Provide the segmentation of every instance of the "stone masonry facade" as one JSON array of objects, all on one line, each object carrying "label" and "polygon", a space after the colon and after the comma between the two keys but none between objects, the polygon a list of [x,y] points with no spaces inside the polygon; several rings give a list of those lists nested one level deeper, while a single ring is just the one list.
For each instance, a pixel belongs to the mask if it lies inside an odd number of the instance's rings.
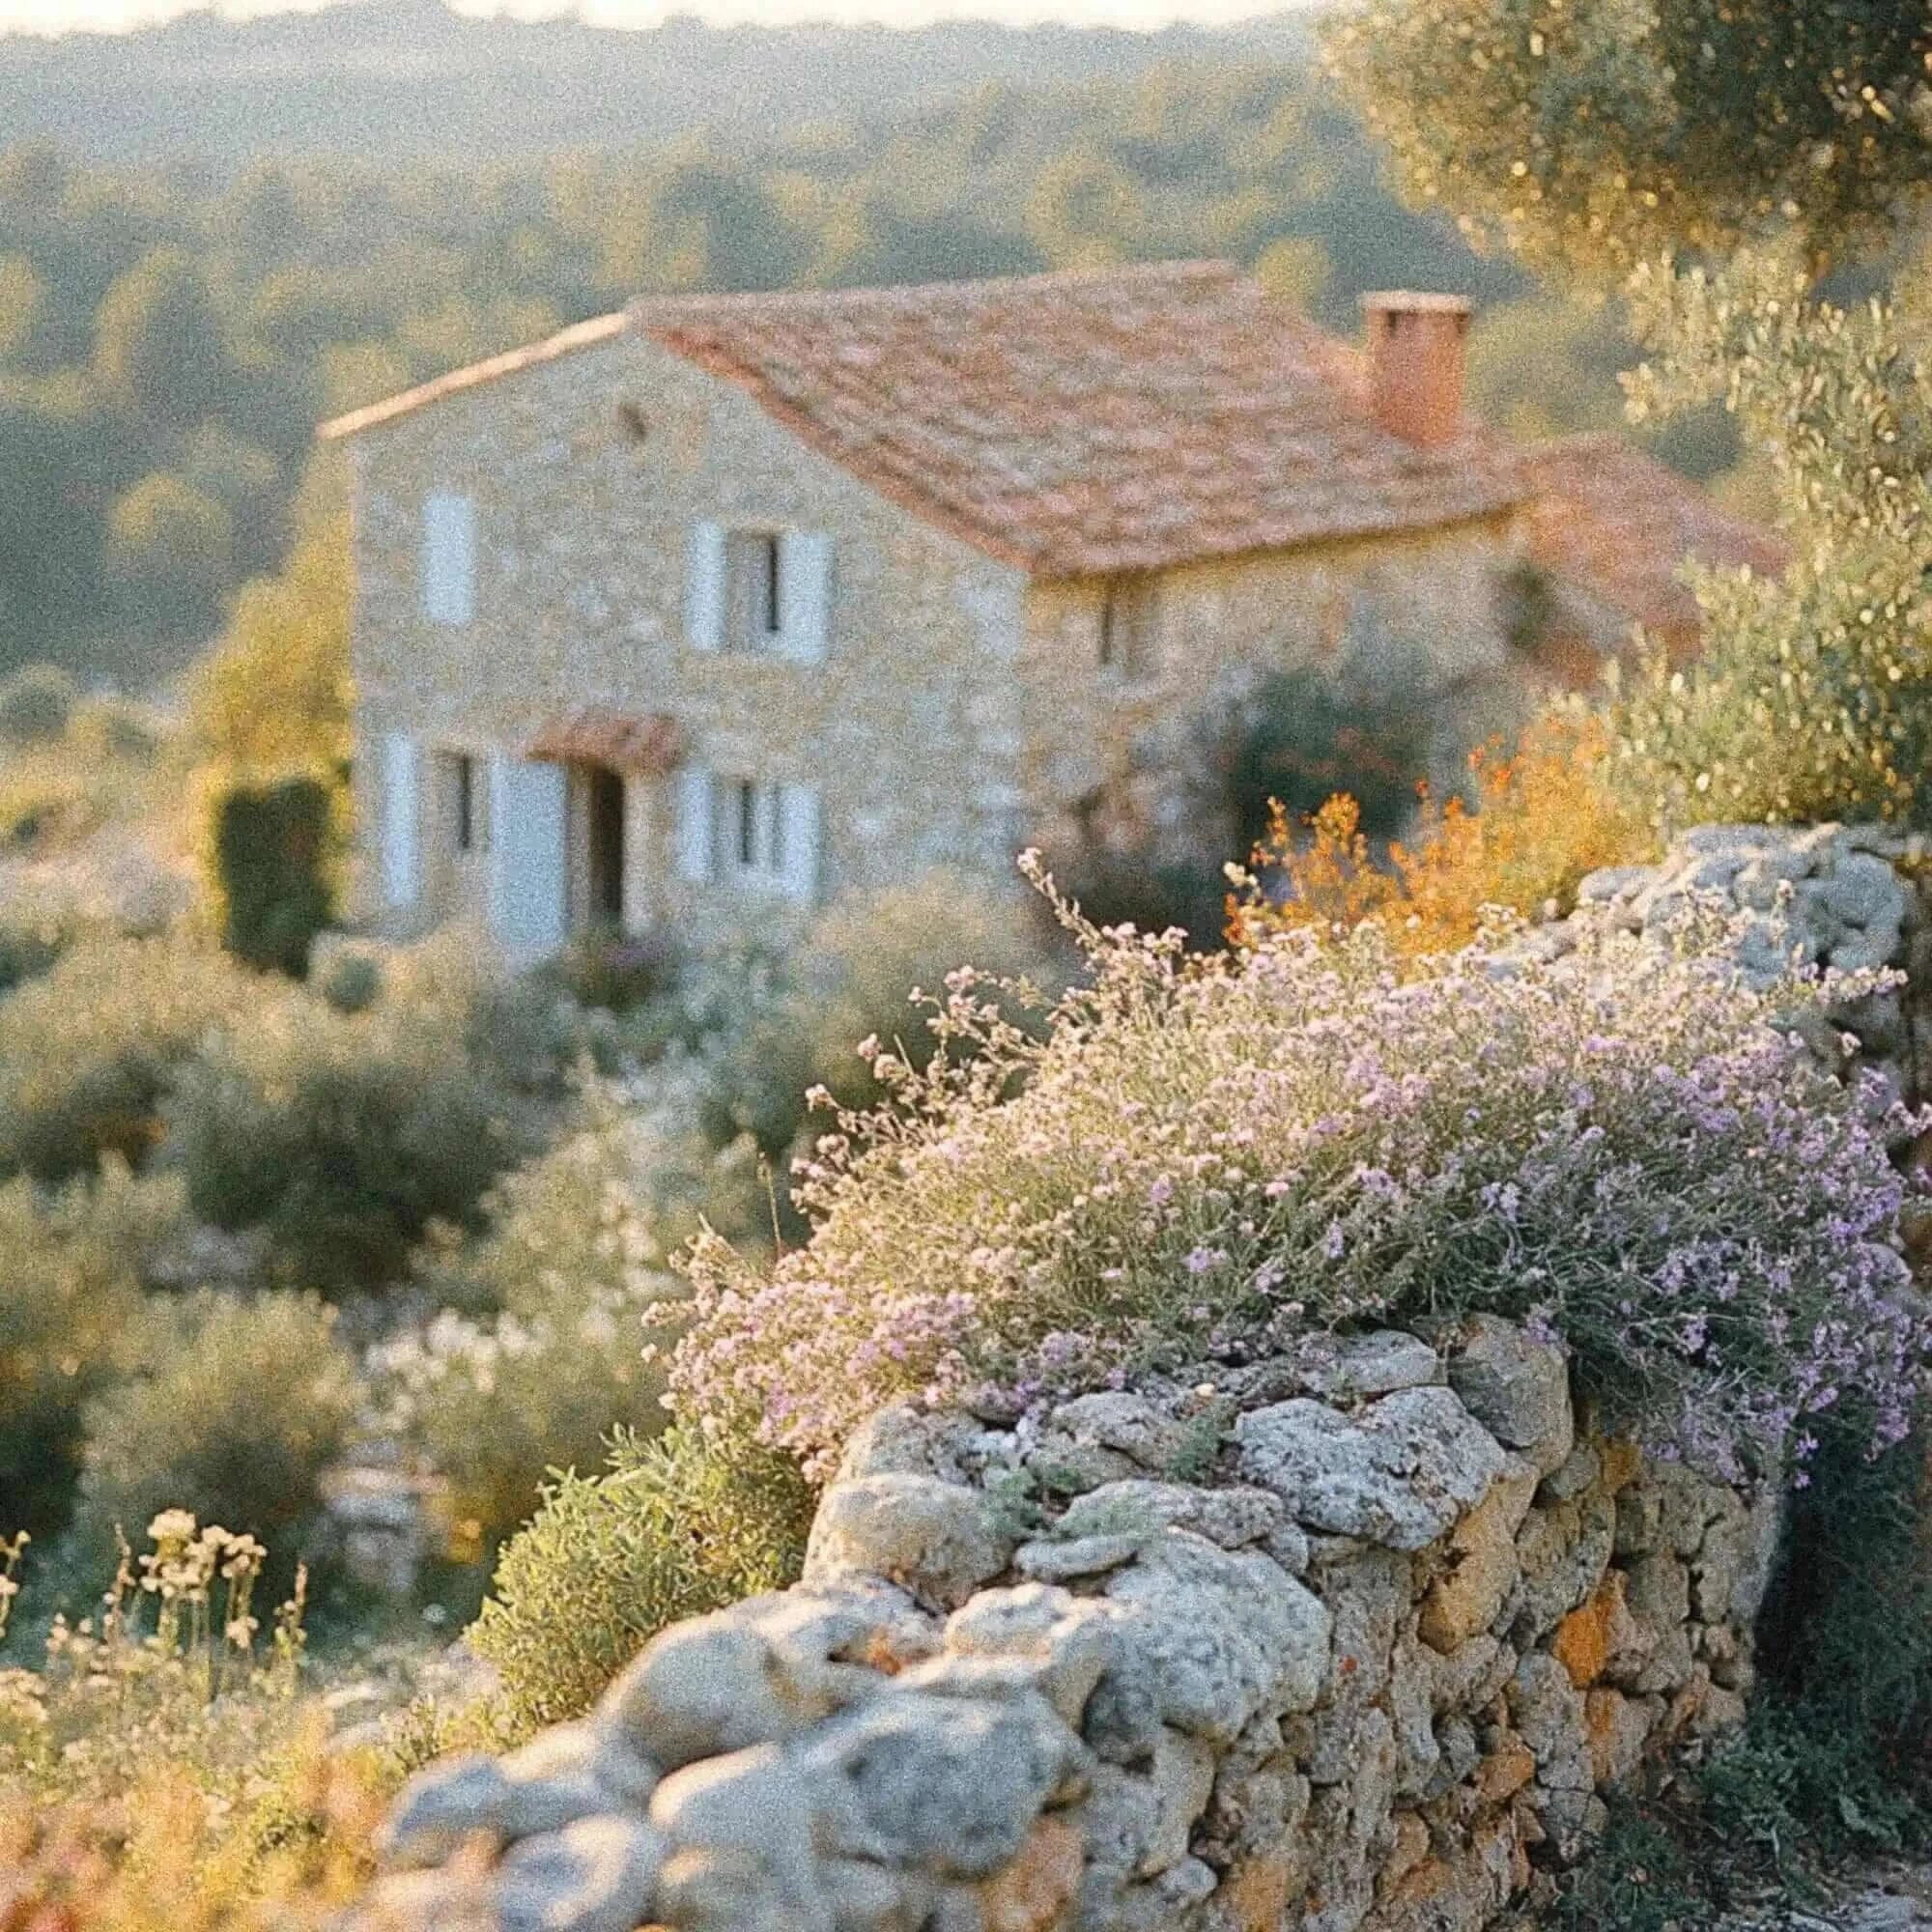
[{"label": "stone masonry facade", "polygon": [[[1013,858],[1108,801],[1111,836],[1160,856],[1235,857],[1201,803],[1201,732],[1230,719],[1266,671],[1331,662],[1346,633],[1379,622],[1417,649],[1422,700],[1441,707],[1446,771],[1468,736],[1502,717],[1523,681],[1505,641],[1502,582],[1520,544],[1516,508],[1497,461],[1370,447],[1354,496],[1311,523],[1308,541],[1202,556],[1175,538],[1172,561],[1124,573],[1041,567],[978,529],[963,532],[822,448],[764,398],[632,326],[588,325],[478,381],[469,373],[364,414],[347,433],[354,518],[357,908],[379,929],[402,938],[447,921],[488,922],[491,760],[525,760],[547,728],[585,714],[662,725],[667,754],[621,779],[621,881],[598,887],[586,770],[570,768],[567,844],[568,923],[668,931],[697,947],[756,934],[781,940],[838,893],[887,887],[940,867],[1017,890]],[[763,649],[694,647],[692,531],[707,524],[727,532],[810,532],[829,556],[823,645],[813,662]],[[809,872],[777,883],[692,866],[680,848],[685,775],[696,766],[727,783],[788,788],[809,802],[815,851]],[[455,497],[467,507],[469,584],[458,616],[432,614],[423,560],[429,506]],[[405,798],[408,890],[395,891],[396,779],[384,748],[406,740],[419,759]],[[1151,448],[1146,477],[1116,484],[1149,530],[1162,530],[1162,453]],[[1123,595],[1135,611],[1130,641],[1108,636]],[[1303,493],[1319,505],[1347,490],[1319,479]],[[1151,538],[1122,555],[1167,555]],[[1322,387],[1321,409],[1352,420]]]},{"label": "stone masonry facade", "polygon": [[355,1918],[355,1932],[627,1932],[645,1924],[685,1932],[1476,1932],[1582,1854],[1605,1819],[1605,1801],[1740,1722],[1780,1516],[1775,1488],[1745,1495],[1595,1434],[1573,1397],[1564,1350],[1492,1316],[1431,1330],[1310,1339],[1296,1354],[1088,1395],[1030,1418],[891,1408],[860,1430],[821,1502],[801,1584],[662,1633],[589,1715],[504,1757],[454,1759],[419,1775],[391,1814],[382,1876]]}]

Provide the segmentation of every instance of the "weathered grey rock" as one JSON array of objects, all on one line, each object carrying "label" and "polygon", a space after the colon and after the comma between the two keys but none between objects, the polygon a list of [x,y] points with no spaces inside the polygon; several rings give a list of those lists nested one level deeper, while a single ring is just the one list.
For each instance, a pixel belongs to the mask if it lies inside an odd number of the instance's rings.
[{"label": "weathered grey rock", "polygon": [[1567,1356],[1559,1347],[1535,1341],[1517,1325],[1485,1313],[1469,1317],[1454,1331],[1448,1362],[1448,1381],[1471,1415],[1501,1443],[1523,1454],[1545,1476],[1562,1465],[1574,1447],[1574,1417],[1569,1392]]},{"label": "weathered grey rock", "polygon": [[1156,1743],[1148,1777],[1156,1801],[1156,1824],[1152,1837],[1135,1871],[1142,1878],[1152,1878],[1179,1863],[1188,1855],[1191,1830],[1207,1808],[1214,1788],[1216,1753],[1199,1739],[1164,1726]]},{"label": "weathered grey rock", "polygon": [[1438,1717],[1455,1710],[1481,1709],[1499,1693],[1514,1671],[1517,1659],[1513,1650],[1487,1633],[1474,1637],[1451,1655],[1429,1652],[1434,1677],[1432,1708]]},{"label": "weathered grey rock", "polygon": [[821,1922],[829,1917],[818,1877],[814,1842],[821,1799],[800,1766],[775,1746],[762,1746],[691,1764],[668,1777],[653,1796],[649,1816],[669,1854],[724,1855],[734,1888],[753,1878],[768,1912],[777,1906]]},{"label": "weathered grey rock", "polygon": [[1014,1552],[1013,1567],[1020,1576],[1036,1582],[1057,1584],[1103,1575],[1134,1561],[1149,1539],[1158,1531],[1151,1529],[1147,1532],[1039,1539],[1024,1544]]},{"label": "weathered grey rock", "polygon": [[557,1830],[525,1839],[508,1850],[497,1870],[496,1905],[501,1932],[632,1932],[651,1918],[664,1849],[658,1835],[642,1819],[627,1816],[608,1815],[581,1817]]},{"label": "weathered grey rock", "polygon": [[1563,1463],[1545,1476],[1535,1499],[1546,1506],[1574,1500],[1598,1484],[1603,1474],[1603,1459],[1598,1449],[1589,1443],[1577,1443]]},{"label": "weathered grey rock", "polygon": [[1634,865],[1601,868],[1587,874],[1577,883],[1577,895],[1578,903],[1584,905],[1604,905],[1634,892],[1650,880],[1652,867]]},{"label": "weathered grey rock", "polygon": [[1589,1792],[1594,1784],[1584,1697],[1561,1663],[1546,1653],[1537,1652],[1521,1658],[1507,1693],[1514,1725],[1536,1757],[1538,1781],[1545,1789]]},{"label": "weathered grey rock", "polygon": [[1106,1485],[1072,1500],[1057,1526],[1058,1535],[1067,1538],[1173,1527],[1189,1529],[1227,1549],[1266,1543],[1280,1531],[1287,1519],[1281,1498],[1264,1490],[1237,1488],[1205,1489],[1145,1479],[1131,1479]]},{"label": "weathered grey rock", "polygon": [[1689,1620],[1690,1609],[1690,1577],[1685,1563],[1660,1550],[1640,1558],[1629,1569],[1625,1598],[1633,1613],[1661,1634]]},{"label": "weathered grey rock", "polygon": [[894,1695],[832,1720],[797,1755],[798,1768],[819,1800],[821,1836],[838,1856],[869,1859],[956,1881],[985,1879],[1018,1855],[1035,1821],[1049,1802],[1078,1796],[1090,1765],[1078,1740],[1043,1702],[972,1702],[908,1693]]},{"label": "weathered grey rock", "polygon": [[1351,1336],[1325,1335],[1308,1338],[1293,1357],[1299,1381],[1310,1393],[1332,1403],[1347,1404],[1412,1388],[1441,1383],[1444,1379],[1443,1362],[1430,1343],[1404,1331],[1385,1330]]},{"label": "weathered grey rock", "polygon": [[756,1853],[743,1848],[707,1846],[673,1853],[665,1863],[658,1880],[658,1916],[677,1932],[836,1932],[827,1898],[803,1907],[789,1899]]},{"label": "weathered grey rock", "polygon": [[699,1759],[798,1736],[832,1708],[829,1698],[802,1693],[778,1653],[749,1618],[729,1609],[668,1629],[655,1638],[611,1686],[599,1707],[596,1722],[659,1766],[670,1771]]},{"label": "weathered grey rock", "polygon": [[1519,1577],[1498,1619],[1519,1650],[1525,1650],[1547,1637],[1563,1618],[1587,1601],[1602,1581],[1610,1560],[1621,1500],[1592,1491],[1578,1502],[1530,1510],[1518,1536]]},{"label": "weathered grey rock", "polygon": [[1068,1724],[1078,1729],[1090,1697],[1115,1654],[1115,1614],[1107,1605],[1048,1585],[1029,1584],[982,1593],[949,1620],[945,1632],[945,1652],[957,1658],[1010,1661],[1025,1664],[1037,1689]]},{"label": "weathered grey rock", "polygon": [[[1136,1471],[1077,1495],[1048,1531],[1015,1548],[1007,1486],[1032,1436],[915,1410],[894,1411],[869,1432],[828,1501],[810,1581],[671,1632],[651,1644],[588,1722],[560,1728],[497,1764],[459,1761],[412,1783],[389,1832],[391,1861],[460,1860],[440,1871],[392,1870],[379,1892],[402,1932],[623,1932],[646,1918],[676,1932],[1477,1932],[1537,1860],[1574,1858],[1605,1818],[1601,1794],[1670,1737],[1702,1740],[1740,1720],[1751,1673],[1749,1624],[1772,1550],[1777,1512],[1613,1442],[1576,1444],[1562,1359],[1500,1321],[1432,1326],[1437,1347],[1372,1336],[1318,1404],[1296,1358],[1173,1376],[1131,1403],[1068,1404],[1061,1444]],[[1234,1489],[1158,1479],[1134,1460],[1215,1391],[1214,1416],[1237,1410],[1234,1382],[1264,1399],[1236,1424],[1231,1452],[1249,1481]],[[1064,1564],[1068,1585],[1010,1579],[1037,1561]],[[1423,1375],[1433,1378],[1373,1394],[1378,1375]],[[1306,1583],[1267,1553],[1289,1546]]]},{"label": "weathered grey rock", "polygon": [[1150,1776],[1102,1762],[1094,1768],[1087,1796],[1067,1816],[1080,1832],[1090,1864],[1121,1884],[1148,1868],[1162,1829],[1162,1801]]},{"label": "weathered grey rock", "polygon": [[937,1887],[930,1881],[867,1861],[831,1859],[820,1861],[821,1880],[837,1932],[920,1932],[933,1907]]},{"label": "weathered grey rock", "polygon": [[1236,1430],[1242,1471],[1249,1480],[1280,1495],[1297,1520],[1318,1529],[1418,1551],[1446,1532],[1463,1513],[1477,1503],[1507,1465],[1503,1451],[1449,1388],[1424,1387],[1396,1392],[1350,1418],[1311,1400],[1296,1400],[1241,1416]]},{"label": "weathered grey rock", "polygon": [[921,1603],[952,1610],[1007,1567],[1018,1539],[1004,1529],[992,1502],[980,1492],[919,1474],[894,1473],[835,1483],[823,1496],[809,1541],[803,1579],[809,1584],[834,1582],[856,1574],[877,1576],[907,1589]]},{"label": "weathered grey rock", "polygon": [[835,1482],[854,1481],[875,1476],[903,1474],[933,1476],[952,1484],[966,1483],[972,1462],[971,1446],[981,1435],[971,1418],[952,1410],[937,1411],[898,1403],[878,1411],[865,1421],[848,1439],[835,1476]]},{"label": "weathered grey rock", "polygon": [[1131,1677],[1148,1687],[1160,1721],[1211,1742],[1228,1745],[1260,1709],[1304,1711],[1314,1707],[1325,1677],[1332,1619],[1321,1603],[1271,1560],[1250,1551],[1228,1551],[1185,1530],[1173,1530],[1146,1550],[1137,1564],[1109,1577],[1104,1594],[1122,1613],[1116,1627],[1117,1661],[1107,1678]]},{"label": "weathered grey rock", "polygon": [[1434,1698],[1437,1681],[1433,1666],[1435,1653],[1415,1637],[1405,1634],[1398,1642],[1391,1664],[1387,1704],[1396,1754],[1395,1790],[1399,1797],[1414,1798],[1428,1790],[1439,1768],[1441,1755],[1434,1727]]},{"label": "weathered grey rock", "polygon": [[498,1760],[480,1754],[465,1754],[431,1765],[408,1781],[379,1835],[376,1848],[384,1866],[395,1869],[443,1863],[479,1834],[492,1839],[502,1839],[511,1788]]},{"label": "weathered grey rock", "polygon": [[1533,1466],[1519,1462],[1514,1468],[1497,1479],[1480,1503],[1461,1519],[1449,1532],[1441,1565],[1423,1601],[1418,1627],[1423,1640],[1440,1653],[1453,1653],[1488,1627],[1500,1611],[1520,1575],[1516,1537],[1529,1508],[1540,1477]]},{"label": "weathered grey rock", "polygon": [[1353,1761],[1355,1737],[1366,1711],[1383,1697],[1389,1686],[1396,1643],[1411,1607],[1413,1561],[1401,1552],[1370,1546],[1355,1546],[1349,1553],[1318,1566],[1313,1579],[1332,1616],[1331,1657],[1321,1717],[1310,1739],[1303,1765],[1312,1780],[1324,1786],[1345,1779]]},{"label": "weathered grey rock", "polygon": [[502,1833],[512,1839],[558,1831],[575,1820],[624,1810],[642,1811],[658,1780],[658,1769],[618,1737],[590,1723],[558,1726],[503,1758],[500,1766],[506,1785],[501,1813]]},{"label": "weathered grey rock", "polygon": [[1157,1475],[1167,1472],[1190,1444],[1186,1425],[1145,1397],[1124,1392],[1101,1392],[1077,1398],[1055,1408],[1048,1418],[1042,1444],[1051,1444],[1056,1438],[1084,1447],[1096,1447],[1124,1456],[1141,1469]]},{"label": "weathered grey rock", "polygon": [[836,1709],[872,1694],[895,1674],[935,1654],[940,1644],[939,1624],[895,1586],[871,1578],[856,1578],[836,1589],[809,1589],[803,1586],[733,1607],[733,1617],[750,1625],[765,1639],[790,1694],[804,1707]]},{"label": "weathered grey rock", "polygon": [[1876,855],[1847,850],[1838,857],[1830,877],[1807,883],[1804,895],[1822,904],[1833,917],[1849,925],[1869,930],[1889,928],[1895,938],[1906,918],[1907,900],[1905,886],[1890,864]]}]

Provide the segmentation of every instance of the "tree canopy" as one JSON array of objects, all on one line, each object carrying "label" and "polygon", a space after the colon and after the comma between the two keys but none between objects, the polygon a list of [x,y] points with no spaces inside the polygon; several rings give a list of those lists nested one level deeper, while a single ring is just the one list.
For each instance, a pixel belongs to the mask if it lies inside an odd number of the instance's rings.
[{"label": "tree canopy", "polygon": [[1341,14],[1329,36],[1330,57],[1417,199],[1451,209],[1472,229],[1499,235],[1529,258],[1612,274],[1674,243],[1720,250],[1776,222],[1797,223],[1819,255],[1833,255],[1883,229],[1902,194],[1932,180],[1932,13],[1899,0],[1376,0]]}]

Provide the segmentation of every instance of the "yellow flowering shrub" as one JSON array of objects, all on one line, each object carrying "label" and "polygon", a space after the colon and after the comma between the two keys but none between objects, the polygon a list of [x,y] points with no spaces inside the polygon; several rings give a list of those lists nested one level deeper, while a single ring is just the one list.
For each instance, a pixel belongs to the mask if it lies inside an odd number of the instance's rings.
[{"label": "yellow flowering shrub", "polygon": [[1533,723],[1507,757],[1484,751],[1470,759],[1474,801],[1424,799],[1418,827],[1409,839],[1392,844],[1380,864],[1363,831],[1355,800],[1340,794],[1298,826],[1279,810],[1230,909],[1230,937],[1247,947],[1270,932],[1306,926],[1352,926],[1373,918],[1386,924],[1394,948],[1410,958],[1452,950],[1475,938],[1487,906],[1502,907],[1534,919],[1552,901],[1566,910],[1579,880],[1592,870],[1645,856],[1646,833],[1608,794],[1602,780],[1607,736],[1597,719],[1552,713]]}]

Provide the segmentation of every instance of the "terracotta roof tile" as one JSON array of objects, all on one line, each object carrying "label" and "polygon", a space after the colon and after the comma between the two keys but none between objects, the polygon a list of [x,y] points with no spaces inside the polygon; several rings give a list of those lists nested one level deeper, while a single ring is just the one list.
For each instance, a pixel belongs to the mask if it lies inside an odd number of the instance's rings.
[{"label": "terracotta roof tile", "polygon": [[1694,633],[1700,622],[1699,607],[1677,574],[1688,559],[1717,568],[1748,566],[1759,575],[1776,577],[1789,561],[1789,550],[1775,533],[1724,510],[1703,490],[1613,435],[1595,435],[1544,443],[1525,452],[1526,472],[1536,494],[1528,518],[1532,555],[1552,575],[1659,636]]},{"label": "terracotta roof tile", "polygon": [[1198,558],[1437,526],[1503,512],[1524,495],[1519,461],[1507,444],[1472,426],[1450,446],[1425,452],[1381,430],[1368,414],[1355,352],[1282,306],[1226,263],[1197,263],[882,290],[648,299],[632,307],[633,325],[663,346],[742,387],[794,433],[887,496],[984,550],[1043,576],[1153,569]]}]

